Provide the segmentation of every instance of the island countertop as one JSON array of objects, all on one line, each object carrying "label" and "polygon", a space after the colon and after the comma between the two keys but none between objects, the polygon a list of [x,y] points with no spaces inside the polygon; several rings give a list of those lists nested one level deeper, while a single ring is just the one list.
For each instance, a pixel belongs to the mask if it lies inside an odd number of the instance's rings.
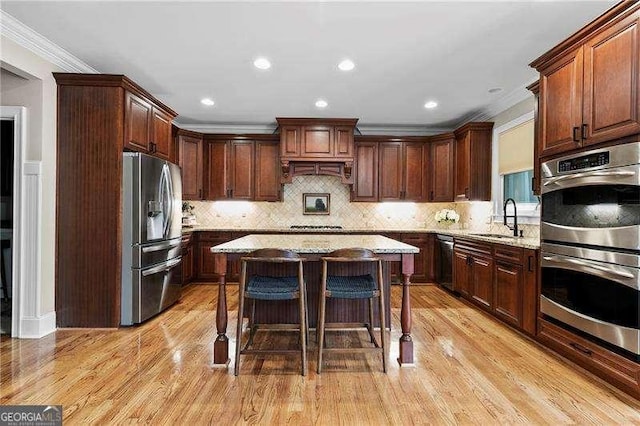
[{"label": "island countertop", "polygon": [[263,248],[274,248],[290,250],[302,254],[323,254],[344,248],[367,248],[378,254],[392,253],[399,254],[414,254],[420,252],[417,247],[389,238],[379,235],[353,234],[321,234],[251,234],[210,248],[211,253],[244,253]]}]

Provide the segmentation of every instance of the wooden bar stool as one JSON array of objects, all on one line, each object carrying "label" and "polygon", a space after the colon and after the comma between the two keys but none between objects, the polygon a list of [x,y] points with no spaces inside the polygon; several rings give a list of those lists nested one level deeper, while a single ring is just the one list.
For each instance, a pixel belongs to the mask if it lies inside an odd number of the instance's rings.
[{"label": "wooden bar stool", "polygon": [[[239,372],[240,355],[251,354],[277,354],[300,353],[301,357],[301,374],[306,376],[307,368],[306,346],[308,338],[308,325],[305,282],[303,275],[303,259],[296,253],[290,251],[277,249],[261,249],[252,252],[241,258],[241,274],[239,286],[238,318],[237,323],[235,365],[234,373],[237,377]],[[254,336],[260,326],[254,322],[255,312],[255,300],[290,300],[299,298],[299,326],[295,324],[272,324],[264,325],[264,328],[283,330],[299,330],[300,349],[251,349]],[[254,274],[247,276],[247,264],[284,264],[297,264],[297,274],[293,276],[275,276]],[[252,299],[250,323],[250,334],[246,345],[242,347],[242,338],[244,303],[246,298]]]},{"label": "wooden bar stool", "polygon": [[[376,351],[382,353],[383,370],[386,374],[387,342],[385,320],[385,310],[382,262],[371,250],[360,248],[350,248],[337,250],[322,258],[322,269],[321,286],[319,297],[317,336],[319,341],[318,348],[317,374],[321,374],[323,352],[363,352]],[[326,298],[361,299],[368,299],[369,309],[369,322],[356,324],[338,323],[325,324],[326,312]],[[374,346],[362,348],[325,348],[325,328],[336,330],[352,329],[357,326],[366,328]],[[333,263],[350,264],[360,263],[363,262],[377,262],[377,276],[376,280],[371,274],[345,276],[328,274],[329,264]],[[373,300],[376,296],[379,301],[380,345],[376,339],[373,330]]]}]

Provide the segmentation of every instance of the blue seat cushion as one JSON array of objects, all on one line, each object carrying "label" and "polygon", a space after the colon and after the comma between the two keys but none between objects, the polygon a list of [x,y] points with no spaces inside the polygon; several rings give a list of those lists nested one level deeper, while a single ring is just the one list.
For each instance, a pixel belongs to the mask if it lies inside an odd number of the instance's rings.
[{"label": "blue seat cushion", "polygon": [[275,277],[255,275],[250,277],[246,285],[245,292],[246,296],[250,298],[265,300],[285,300],[298,298],[299,292],[299,284],[297,276],[281,277]]},{"label": "blue seat cushion", "polygon": [[371,275],[367,274],[368,275],[350,276],[327,276],[327,291],[330,292],[330,297],[339,298],[355,299],[364,298],[372,298],[377,289],[375,281]]}]

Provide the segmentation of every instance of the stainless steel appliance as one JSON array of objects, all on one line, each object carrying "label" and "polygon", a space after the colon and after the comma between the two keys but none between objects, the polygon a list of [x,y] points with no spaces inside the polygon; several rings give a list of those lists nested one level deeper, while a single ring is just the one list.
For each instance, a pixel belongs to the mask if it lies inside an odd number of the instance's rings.
[{"label": "stainless steel appliance", "polygon": [[436,237],[437,241],[435,253],[436,277],[436,282],[448,289],[453,291],[453,254],[454,244],[453,237],[439,234]]},{"label": "stainless steel appliance", "polygon": [[603,341],[627,355],[640,360],[640,143],[631,143],[581,153],[552,160],[542,165],[542,192],[541,239],[542,269],[540,310],[544,315]]},{"label": "stainless steel appliance", "polygon": [[181,205],[182,199],[180,170],[178,166],[167,161],[139,153],[124,153],[123,172],[123,238],[122,263],[121,325],[130,325],[142,322],[170,306],[179,299],[181,290]]}]

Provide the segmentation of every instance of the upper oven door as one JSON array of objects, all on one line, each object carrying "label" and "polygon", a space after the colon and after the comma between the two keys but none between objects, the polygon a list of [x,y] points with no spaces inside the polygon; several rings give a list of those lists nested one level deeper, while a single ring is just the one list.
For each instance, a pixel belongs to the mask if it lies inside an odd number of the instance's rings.
[{"label": "upper oven door", "polygon": [[543,240],[612,247],[634,250],[640,250],[640,169],[638,165],[581,172],[550,177],[543,179],[541,226],[541,235]]}]

